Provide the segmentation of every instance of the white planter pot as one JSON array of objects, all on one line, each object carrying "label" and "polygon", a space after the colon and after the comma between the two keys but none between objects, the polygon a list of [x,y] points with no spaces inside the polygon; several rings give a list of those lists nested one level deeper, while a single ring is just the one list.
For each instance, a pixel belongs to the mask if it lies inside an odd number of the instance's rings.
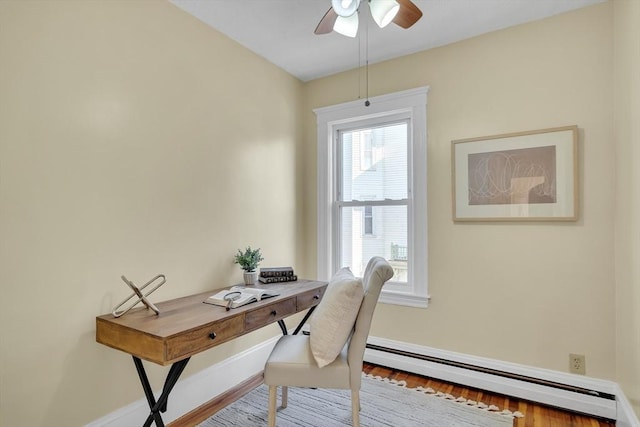
[{"label": "white planter pot", "polygon": [[245,285],[253,285],[257,282],[258,278],[258,273],[257,271],[249,272],[245,271],[243,274],[244,281]]}]

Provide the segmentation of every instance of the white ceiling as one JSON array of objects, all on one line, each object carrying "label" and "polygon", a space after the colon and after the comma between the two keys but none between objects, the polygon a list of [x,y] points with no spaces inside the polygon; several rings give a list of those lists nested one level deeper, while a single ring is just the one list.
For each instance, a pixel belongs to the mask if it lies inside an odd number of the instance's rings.
[{"label": "white ceiling", "polygon": [[361,6],[360,26],[357,38],[353,39],[334,33],[318,36],[313,33],[317,24],[330,7],[331,0],[169,0],[174,4],[259,55],[303,81],[307,81],[357,67],[365,64],[368,32],[368,56],[369,64],[448,44],[485,33],[540,19],[607,0],[412,0],[423,11],[423,17],[413,26],[406,30],[392,24],[383,29],[378,28],[368,14],[368,8]]}]

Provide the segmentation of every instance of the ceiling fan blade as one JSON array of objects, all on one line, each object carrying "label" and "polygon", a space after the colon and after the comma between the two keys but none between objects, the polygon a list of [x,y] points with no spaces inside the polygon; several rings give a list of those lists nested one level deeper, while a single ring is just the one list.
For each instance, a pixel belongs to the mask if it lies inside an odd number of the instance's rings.
[{"label": "ceiling fan blade", "polygon": [[332,32],[335,23],[338,17],[338,15],[333,8],[330,8],[323,17],[316,28],[314,32],[316,35],[325,34]]},{"label": "ceiling fan blade", "polygon": [[393,20],[393,22],[401,27],[406,29],[410,27],[416,23],[423,15],[421,10],[410,0],[395,0],[400,4],[400,8],[397,14]]}]

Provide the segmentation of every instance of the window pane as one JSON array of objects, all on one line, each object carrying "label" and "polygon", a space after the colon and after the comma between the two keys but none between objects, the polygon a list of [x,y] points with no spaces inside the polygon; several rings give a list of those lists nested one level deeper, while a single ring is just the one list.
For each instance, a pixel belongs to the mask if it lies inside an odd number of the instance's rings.
[{"label": "window pane", "polygon": [[379,127],[341,132],[341,201],[364,200],[382,200],[387,199],[398,200],[407,198],[407,182],[408,178],[407,161],[407,122],[402,122]]},{"label": "window pane", "polygon": [[[350,266],[354,274],[360,277],[364,276],[364,270],[370,258],[377,255],[383,257],[388,260],[394,269],[394,277],[390,280],[398,282],[407,282],[407,206],[380,206],[368,207],[362,206],[360,207],[342,207],[341,212],[341,266]],[[367,208],[371,208],[375,223],[374,235],[368,236],[364,234]]]}]

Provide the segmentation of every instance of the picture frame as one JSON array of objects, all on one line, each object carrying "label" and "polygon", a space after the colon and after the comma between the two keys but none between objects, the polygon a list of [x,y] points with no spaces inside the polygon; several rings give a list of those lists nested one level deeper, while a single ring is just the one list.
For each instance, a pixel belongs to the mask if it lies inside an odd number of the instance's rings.
[{"label": "picture frame", "polygon": [[578,217],[578,168],[577,163],[578,127],[573,125],[561,127],[523,132],[456,140],[452,141],[452,170],[453,218],[454,222],[471,221],[576,221]]}]

